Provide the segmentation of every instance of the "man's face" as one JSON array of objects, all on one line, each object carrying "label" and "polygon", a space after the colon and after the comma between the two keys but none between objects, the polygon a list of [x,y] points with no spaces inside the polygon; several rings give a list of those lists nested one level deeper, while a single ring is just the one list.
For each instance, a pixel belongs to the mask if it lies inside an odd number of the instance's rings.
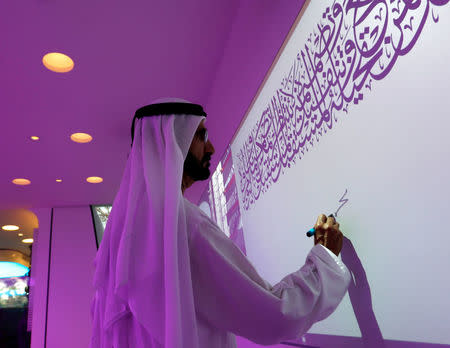
[{"label": "man's face", "polygon": [[190,177],[195,181],[199,181],[208,179],[210,175],[210,170],[209,170],[211,155],[214,154],[215,150],[209,139],[205,143],[205,136],[207,130],[204,125],[204,121],[203,119],[198,127],[193,139],[186,158],[184,164],[184,173]]}]

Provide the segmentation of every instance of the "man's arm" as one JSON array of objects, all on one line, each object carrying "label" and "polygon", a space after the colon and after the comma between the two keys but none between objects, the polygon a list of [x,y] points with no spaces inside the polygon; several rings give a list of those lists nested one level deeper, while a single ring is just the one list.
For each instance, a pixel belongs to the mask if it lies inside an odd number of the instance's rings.
[{"label": "man's arm", "polygon": [[304,334],[315,322],[325,319],[336,309],[346,292],[351,279],[349,271],[343,263],[319,244],[313,247],[306,260],[305,264],[297,271],[288,275],[273,287],[259,275],[254,267],[240,250],[216,225],[209,221],[203,221],[192,235],[190,242],[191,269],[195,303],[197,312],[213,325],[222,330],[232,332],[259,344],[275,344],[285,340],[297,338]]}]

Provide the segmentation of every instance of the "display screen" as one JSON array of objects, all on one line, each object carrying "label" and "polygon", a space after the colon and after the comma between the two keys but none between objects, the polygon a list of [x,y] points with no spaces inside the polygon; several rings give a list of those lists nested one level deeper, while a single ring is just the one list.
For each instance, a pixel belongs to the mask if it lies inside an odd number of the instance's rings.
[{"label": "display screen", "polygon": [[0,278],[0,308],[27,308],[28,304],[28,294],[26,293],[26,289],[29,283],[29,276],[21,276],[23,277],[18,277]]}]

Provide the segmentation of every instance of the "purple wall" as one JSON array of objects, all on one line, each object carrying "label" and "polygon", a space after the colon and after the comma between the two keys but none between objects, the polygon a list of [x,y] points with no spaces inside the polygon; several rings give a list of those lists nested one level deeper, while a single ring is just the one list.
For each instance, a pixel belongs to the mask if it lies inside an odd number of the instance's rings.
[{"label": "purple wall", "polygon": [[96,243],[91,212],[89,206],[81,207],[53,208],[53,223],[50,270],[50,288],[48,306],[47,348],[62,347],[69,348],[88,347],[91,333],[90,312],[90,305],[94,292],[92,281],[94,274],[93,260],[96,252]]},{"label": "purple wall", "polygon": [[[94,291],[92,284],[94,272],[93,261],[96,251],[95,237],[91,213],[89,205],[80,207],[61,207],[53,209],[53,217],[51,209],[38,209],[34,210],[39,220],[39,239],[36,254],[38,255],[33,266],[36,270],[36,277],[33,314],[32,339],[31,348],[55,348],[60,347],[71,348],[88,347],[91,333],[90,306]],[[47,275],[49,257],[50,255],[50,274],[47,306]],[[47,330],[45,331],[45,322],[47,322]]]},{"label": "purple wall", "polygon": [[48,266],[49,254],[50,227],[51,225],[51,208],[41,208],[39,209],[32,209],[38,220],[38,228],[34,237],[31,265],[32,267],[30,285],[30,295],[33,291],[33,298],[32,309],[32,325],[31,348],[39,348],[44,347],[45,337],[47,294]]}]

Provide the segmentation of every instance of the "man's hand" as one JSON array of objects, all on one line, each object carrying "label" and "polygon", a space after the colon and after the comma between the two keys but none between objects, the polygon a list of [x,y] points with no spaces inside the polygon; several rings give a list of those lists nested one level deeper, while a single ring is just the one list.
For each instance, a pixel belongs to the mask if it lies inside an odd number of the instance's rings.
[{"label": "man's hand", "polygon": [[316,231],[314,235],[314,243],[315,245],[319,243],[331,250],[337,257],[341,251],[343,242],[343,235],[339,228],[339,224],[335,221],[334,217],[327,217],[322,213],[318,218],[316,223],[314,227]]}]

